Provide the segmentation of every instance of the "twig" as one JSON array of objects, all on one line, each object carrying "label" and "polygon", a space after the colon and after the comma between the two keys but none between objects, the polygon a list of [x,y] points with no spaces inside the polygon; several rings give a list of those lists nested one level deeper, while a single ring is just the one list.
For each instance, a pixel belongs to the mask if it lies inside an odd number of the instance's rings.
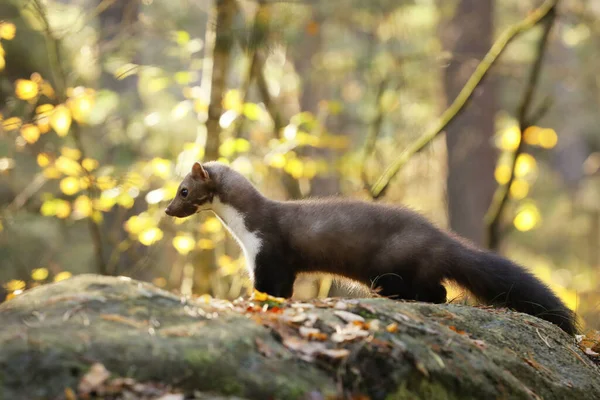
[{"label": "twig", "polygon": [[[510,178],[504,185],[499,185],[495,192],[490,206],[484,219],[488,230],[487,244],[489,249],[497,249],[500,241],[500,223],[502,215],[508,200],[510,189],[515,177],[515,168],[517,163],[517,159],[524,147],[524,132],[532,123],[528,116],[530,112],[535,91],[538,84],[544,56],[550,32],[554,23],[556,14],[555,7],[557,0],[555,0],[553,5],[546,14],[546,18],[543,32],[537,47],[537,52],[535,60],[532,66],[527,85],[517,111],[520,134],[520,138],[519,143],[512,156]],[[536,113],[536,119],[540,114],[539,109]]]},{"label": "twig", "polygon": [[[53,34],[51,27],[46,15],[46,9],[39,0],[33,0],[33,4],[41,19],[44,25],[48,54],[51,65],[51,70],[55,79],[57,99],[62,103],[66,101],[67,97],[66,93],[67,85],[67,75],[64,70],[61,61],[62,57],[60,49],[60,42]],[[90,235],[94,244],[94,248],[98,273],[105,275],[108,274],[104,260],[103,253],[104,253],[101,232],[99,224],[93,218],[94,209],[92,209],[92,216],[88,217],[88,226],[90,231]],[[81,155],[79,163],[82,169],[86,174],[90,182],[87,192],[91,200],[94,197],[95,189],[93,177],[89,171],[83,166],[82,161],[85,157],[86,153],[82,142],[78,124],[74,120],[71,126],[71,131],[75,144]]]},{"label": "twig", "polygon": [[495,42],[480,63],[454,101],[441,116],[435,125],[423,135],[408,146],[397,159],[392,162],[371,188],[371,196],[376,199],[382,195],[392,179],[411,158],[415,154],[420,151],[438,135],[461,111],[481,81],[486,75],[495,62],[514,38],[538,24],[541,20],[553,10],[559,0],[546,0],[541,6],[533,11],[524,19],[506,29]]}]

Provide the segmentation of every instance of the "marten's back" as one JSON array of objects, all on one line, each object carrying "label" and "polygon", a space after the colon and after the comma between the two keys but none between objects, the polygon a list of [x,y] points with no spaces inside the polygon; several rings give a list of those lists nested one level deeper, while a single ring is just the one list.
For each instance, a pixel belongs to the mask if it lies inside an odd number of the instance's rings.
[{"label": "marten's back", "polygon": [[276,211],[283,236],[294,251],[303,257],[304,268],[336,273],[335,268],[356,278],[362,278],[365,271],[383,263],[387,266],[394,264],[399,265],[409,258],[414,259],[425,256],[429,247],[435,247],[442,243],[447,244],[451,239],[420,215],[409,209],[381,204],[339,199],[312,200],[276,203]]}]

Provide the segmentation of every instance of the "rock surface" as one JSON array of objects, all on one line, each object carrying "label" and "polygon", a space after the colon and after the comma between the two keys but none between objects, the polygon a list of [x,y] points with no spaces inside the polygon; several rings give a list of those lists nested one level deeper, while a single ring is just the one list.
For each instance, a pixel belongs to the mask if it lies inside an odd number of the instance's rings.
[{"label": "rock surface", "polygon": [[[553,325],[528,315],[490,308],[403,302],[381,299],[344,300],[338,299],[315,300],[309,303],[279,302],[275,299],[258,299],[233,302],[182,298],[148,284],[124,278],[81,275],[65,281],[38,287],[0,305],[0,399],[25,399],[90,398],[95,394],[110,398],[125,398],[109,388],[151,384],[169,388],[170,398],[309,399],[501,399],[600,399],[600,372],[575,345],[575,340]],[[159,398],[140,394],[138,398]]]}]

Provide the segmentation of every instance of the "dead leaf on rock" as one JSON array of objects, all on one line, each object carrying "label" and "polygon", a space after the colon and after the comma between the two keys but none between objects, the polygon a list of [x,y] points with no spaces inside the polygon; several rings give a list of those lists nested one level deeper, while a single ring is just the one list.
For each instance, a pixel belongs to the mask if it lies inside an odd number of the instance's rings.
[{"label": "dead leaf on rock", "polygon": [[274,353],[273,349],[268,345],[261,339],[257,337],[255,340],[255,343],[259,352],[259,353],[268,358],[269,358],[273,357]]},{"label": "dead leaf on rock", "polygon": [[457,328],[454,326],[448,326],[449,329],[461,335],[465,335],[467,333],[463,330],[461,330]]},{"label": "dead leaf on rock", "polygon": [[306,361],[313,361],[315,356],[322,350],[326,349],[325,344],[321,342],[312,342],[292,336],[290,336],[283,339],[283,344],[289,349],[295,352],[299,353],[300,358]]},{"label": "dead leaf on rock", "polygon": [[331,335],[331,340],[338,343],[349,341],[353,340],[357,338],[366,337],[370,335],[370,333],[358,326],[351,323],[344,326],[336,326],[336,332]]},{"label": "dead leaf on rock", "polygon": [[331,359],[342,359],[348,357],[350,353],[350,351],[346,349],[323,349],[325,350],[320,350],[318,353]]},{"label": "dead leaf on rock", "polygon": [[75,393],[71,388],[67,387],[64,391],[65,399],[68,400],[77,400],[76,394]]},{"label": "dead leaf on rock", "polygon": [[333,313],[338,317],[346,322],[352,322],[357,321],[364,322],[365,320],[362,316],[346,311],[340,310],[338,310]]},{"label": "dead leaf on rock", "polygon": [[310,339],[322,341],[327,339],[328,335],[315,328],[303,326],[299,327],[299,332],[302,337]]},{"label": "dead leaf on rock", "polygon": [[476,345],[476,346],[482,350],[483,350],[487,348],[487,344],[482,340],[476,339],[471,341]]},{"label": "dead leaf on rock", "polygon": [[348,308],[348,304],[343,301],[340,300],[335,303],[334,308],[340,310],[347,310]]},{"label": "dead leaf on rock", "polygon": [[390,333],[394,333],[398,331],[398,324],[394,322],[386,326],[386,331]]},{"label": "dead leaf on rock", "polygon": [[140,321],[125,317],[121,315],[117,314],[101,314],[100,317],[104,320],[116,322],[134,327],[136,328],[143,329],[148,327],[148,321]]},{"label": "dead leaf on rock", "polygon": [[89,371],[81,378],[78,388],[79,394],[88,394],[95,390],[107,380],[110,376],[110,372],[105,368],[103,364],[96,363],[91,366]]}]

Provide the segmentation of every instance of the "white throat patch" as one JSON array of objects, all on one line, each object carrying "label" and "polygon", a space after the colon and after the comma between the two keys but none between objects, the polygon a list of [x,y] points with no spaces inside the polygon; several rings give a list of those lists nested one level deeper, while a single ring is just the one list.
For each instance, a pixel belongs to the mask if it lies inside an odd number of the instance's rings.
[{"label": "white throat patch", "polygon": [[220,202],[219,198],[215,196],[210,208],[217,216],[236,240],[243,251],[246,262],[246,267],[252,280],[254,280],[254,272],[256,265],[256,258],[262,244],[261,238],[254,232],[250,232],[246,227],[243,214],[231,205]]}]

